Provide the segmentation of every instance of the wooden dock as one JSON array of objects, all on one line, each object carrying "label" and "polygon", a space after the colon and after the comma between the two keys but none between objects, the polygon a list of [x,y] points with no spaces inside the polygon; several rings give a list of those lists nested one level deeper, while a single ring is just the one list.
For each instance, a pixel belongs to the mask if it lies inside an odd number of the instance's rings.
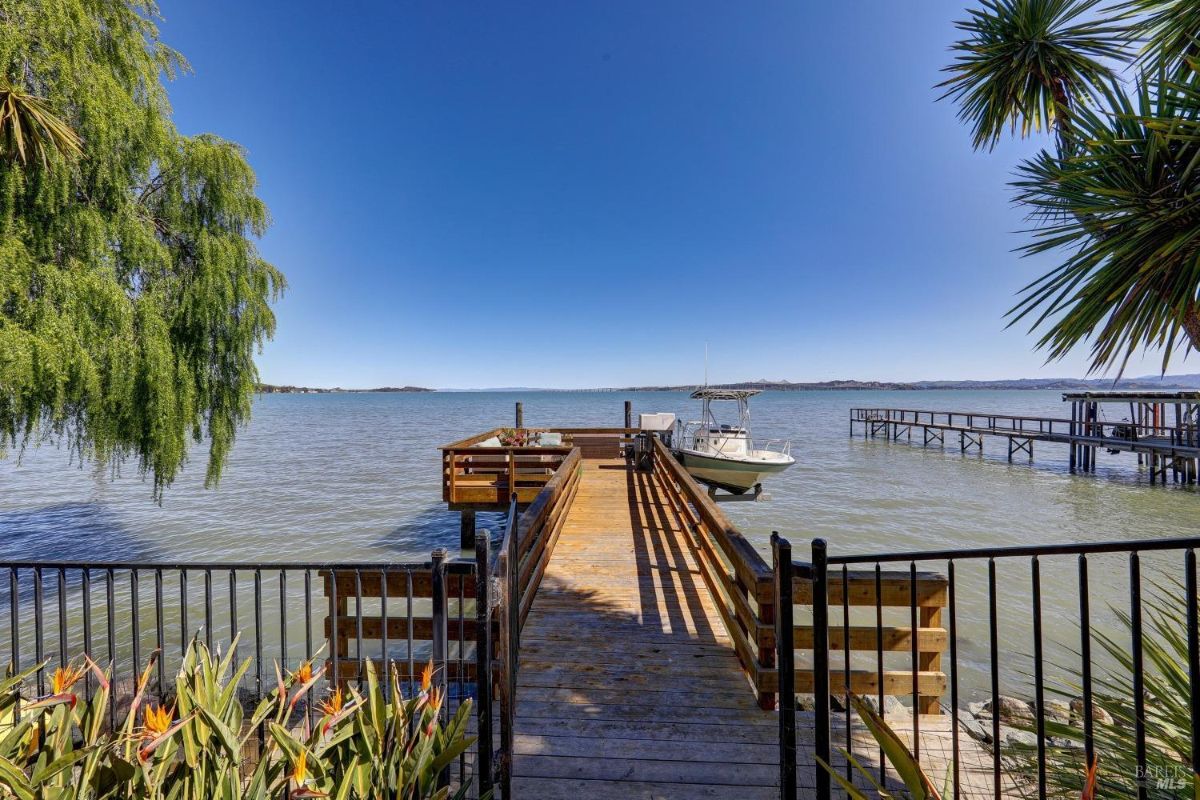
[{"label": "wooden dock", "polygon": [[705,585],[697,559],[659,476],[633,472],[623,459],[585,461],[581,482],[522,633],[515,733],[514,794],[542,798],[692,798],[733,796],[752,798],[778,797],[777,716],[759,709],[718,610]]},{"label": "wooden dock", "polygon": [[[911,443],[916,432],[922,445],[945,447],[947,434],[957,436],[960,453],[983,453],[985,437],[999,438],[1006,444],[1008,461],[1022,455],[1033,461],[1035,443],[1067,445],[1070,472],[1095,472],[1101,451],[1114,455],[1125,452],[1135,454],[1138,468],[1146,467],[1151,482],[1196,483],[1200,475],[1200,395],[1194,392],[1163,395],[1116,392],[1090,392],[1064,395],[1072,409],[1070,417],[1012,415],[993,412],[881,408],[853,408],[850,412],[850,434],[853,438],[859,425],[864,438],[884,437],[893,442],[903,437]],[[1102,408],[1114,409],[1112,420],[1105,417]]]},{"label": "wooden dock", "polygon": [[[627,427],[494,430],[443,447],[443,496],[450,508],[468,514],[510,502],[504,537],[490,563],[477,559],[477,571],[487,570],[497,596],[476,606],[475,636],[490,632],[490,668],[475,675],[493,674],[497,716],[480,712],[492,730],[479,729],[484,742],[499,734],[494,756],[496,787],[504,798],[779,798],[781,768],[777,615],[780,604],[815,609],[812,577],[794,577],[790,596],[779,592],[776,572],[658,438]],[[941,703],[948,686],[940,661],[948,639],[940,621],[947,595],[944,575],[901,571],[840,572],[828,582],[827,608],[835,609],[828,642],[835,656],[826,683],[833,698],[847,693],[905,697],[911,733],[920,735],[925,762],[942,772],[952,758],[954,737]],[[795,691],[804,694],[814,691],[814,626],[803,610],[792,622]],[[799,730],[795,774],[802,797],[817,788],[816,753],[822,746],[810,721]],[[832,730],[832,763],[846,766],[838,748],[851,733],[862,764],[877,763],[856,722]]]}]

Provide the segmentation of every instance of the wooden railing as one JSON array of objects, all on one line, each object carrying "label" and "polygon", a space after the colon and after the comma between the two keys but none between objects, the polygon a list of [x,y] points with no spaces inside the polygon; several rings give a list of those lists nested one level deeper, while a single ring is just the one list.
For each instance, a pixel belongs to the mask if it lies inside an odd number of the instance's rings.
[{"label": "wooden railing", "polygon": [[[841,667],[830,667],[829,691],[842,697],[848,689],[855,694],[874,697],[911,695],[914,686],[913,669],[885,669],[884,660],[887,654],[899,653],[915,655],[920,714],[938,714],[948,678],[942,670],[942,656],[948,645],[948,636],[941,619],[947,602],[948,582],[945,576],[930,572],[830,570],[828,574],[828,607],[840,612],[840,621],[829,621],[829,651],[844,654]],[[792,603],[804,606],[813,606],[813,580],[799,574],[793,576]],[[793,649],[810,652],[815,644],[812,625],[795,624],[793,628]],[[795,669],[795,692],[812,693],[815,685],[813,668]],[[856,609],[876,609],[869,624],[852,624]],[[918,638],[913,642],[913,624]]]},{"label": "wooden railing", "polygon": [[520,517],[517,522],[517,553],[520,588],[520,620],[523,625],[554,549],[569,509],[577,492],[582,472],[582,452],[578,449],[574,449]]},{"label": "wooden railing", "polygon": [[702,576],[721,616],[739,659],[763,709],[774,708],[778,679],[775,663],[774,601],[773,574],[767,563],[729,520],[708,495],[683,468],[659,439],[653,438],[653,466],[667,490],[667,497],[693,544]]},{"label": "wooden railing", "polygon": [[[947,581],[942,575],[917,573],[915,603],[912,594],[913,577],[907,572],[883,572],[877,577],[875,572],[830,573],[827,607],[847,609],[876,608],[876,624],[853,625],[849,614],[830,626],[829,649],[850,654],[840,667],[830,669],[830,691],[844,695],[847,684],[854,693],[875,696],[881,694],[900,696],[912,693],[913,670],[883,670],[881,653],[913,653],[912,625],[888,619],[902,610],[915,616],[918,683],[922,713],[937,713],[947,678],[941,670],[941,657],[947,646],[947,634],[940,622],[947,598]],[[772,569],[658,439],[653,442],[654,467],[667,489],[668,498],[692,539],[702,576],[714,600],[741,663],[764,708],[772,708],[780,685],[776,664],[775,597]],[[812,625],[798,624],[793,626],[793,650],[812,652],[814,645]],[[791,600],[794,605],[813,606],[812,580],[796,577]],[[814,692],[814,671],[807,667],[795,670],[794,683],[796,692]],[[872,653],[872,669],[864,668],[854,660],[854,653]]]},{"label": "wooden railing", "polygon": [[551,446],[483,446],[479,444],[495,437],[504,429],[496,428],[441,448],[443,456],[443,500],[452,506],[505,508],[514,493],[522,506],[532,503],[572,451],[578,450],[582,458],[619,458],[632,441],[636,430],[627,428],[519,428],[525,434],[558,434],[562,444]]},{"label": "wooden railing", "polygon": [[1145,438],[1166,438],[1179,446],[1197,445],[1197,426],[1186,422],[1175,425],[1166,425],[1166,415],[1161,413],[1146,417],[1147,422],[1126,419],[1075,419],[1064,417],[1001,414],[992,412],[927,410],[892,408],[851,408],[850,413],[851,423],[885,423],[923,425],[959,430],[980,431],[1008,435],[1034,434],[1048,436],[1069,436],[1111,439],[1120,444]]},{"label": "wooden railing", "polygon": [[394,568],[320,571],[330,612],[324,621],[324,632],[329,645],[327,662],[328,674],[340,684],[362,680],[366,662],[371,659],[382,673],[386,653],[403,680],[415,680],[431,658],[445,664],[446,679],[452,682],[474,681],[476,671],[473,658],[467,658],[466,643],[475,643],[477,630],[472,609],[468,615],[468,604],[473,604],[476,588],[475,563],[461,561],[447,562],[445,551],[435,551],[433,560],[422,565],[404,565]]},{"label": "wooden railing", "polygon": [[513,749],[513,728],[516,710],[520,641],[521,632],[579,485],[582,473],[582,451],[575,447],[525,511],[518,516],[518,499],[514,496],[511,500],[504,537],[491,573],[499,590],[496,619],[498,623],[494,682],[499,702],[500,744],[496,759],[499,787],[504,798],[511,797]]}]

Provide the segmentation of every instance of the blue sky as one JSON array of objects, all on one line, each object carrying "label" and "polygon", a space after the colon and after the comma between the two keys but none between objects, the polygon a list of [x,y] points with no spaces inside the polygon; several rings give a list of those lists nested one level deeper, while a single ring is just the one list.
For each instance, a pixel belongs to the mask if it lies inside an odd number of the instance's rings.
[{"label": "blue sky", "polygon": [[[184,132],[212,131],[245,145],[275,222],[260,247],[287,275],[291,288],[277,307],[278,333],[259,361],[264,381],[315,386],[576,387],[695,382],[702,377],[704,342],[710,342],[712,380],[989,378],[1083,374],[1085,353],[1046,367],[1023,330],[1005,330],[1003,317],[1019,288],[1053,263],[1016,257],[1023,221],[1005,185],[1016,162],[1041,142],[1006,142],[991,153],[974,153],[952,106],[933,89],[967,0],[859,0],[847,3],[765,2],[517,2],[325,3],[164,0],[162,35],[195,69],[170,88],[177,122]],[[1129,374],[1156,370],[1151,358]]]}]

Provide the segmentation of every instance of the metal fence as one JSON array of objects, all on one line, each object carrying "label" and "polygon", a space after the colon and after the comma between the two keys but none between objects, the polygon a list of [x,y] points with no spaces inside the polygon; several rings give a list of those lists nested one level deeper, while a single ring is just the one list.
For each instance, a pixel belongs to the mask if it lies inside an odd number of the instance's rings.
[{"label": "metal fence", "polygon": [[[490,687],[476,677],[489,671],[491,613],[486,580],[478,582],[485,602],[476,603],[477,574],[488,575],[489,543],[481,531],[475,560],[449,560],[445,550],[436,550],[429,561],[413,563],[162,563],[0,562],[0,662],[16,672],[43,664],[26,691],[43,696],[53,668],[79,662],[85,653],[111,672],[114,701],[110,705],[110,725],[115,726],[135,692],[136,679],[154,653],[158,659],[147,690],[161,702],[170,702],[175,675],[193,639],[215,649],[235,648],[235,663],[248,658],[252,662],[238,689],[244,703],[252,704],[275,687],[275,668],[292,672],[308,659],[326,668],[326,682],[363,686],[368,659],[398,672],[403,692],[413,691],[427,662],[434,662],[434,679],[445,693],[444,713],[449,717],[465,699],[479,697],[481,707],[490,709]],[[451,780],[473,779],[473,756],[463,755]],[[90,672],[82,689],[89,699],[97,686]],[[490,769],[490,748],[478,754],[480,767]],[[481,735],[490,728],[490,716],[479,724]],[[477,670],[477,654],[485,654]]]},{"label": "metal fence", "polygon": [[[864,764],[878,783],[895,787],[900,776],[860,725],[839,683],[850,685],[851,662],[846,649],[841,667],[829,663],[850,642],[852,568],[882,570],[899,566],[910,575],[908,630],[883,626],[879,591],[875,591],[875,652],[868,668],[876,673],[874,705],[887,718],[884,684],[885,629],[907,635],[907,671],[912,681],[905,706],[915,711],[923,693],[917,681],[926,675],[918,651],[918,567],[942,569],[947,587],[948,685],[941,716],[897,713],[889,722],[940,789],[943,769],[956,797],[1048,796],[1057,788],[1050,772],[1055,758],[1079,763],[1079,781],[1100,755],[1101,783],[1138,797],[1190,795],[1192,775],[1200,772],[1200,638],[1198,634],[1196,554],[1200,538],[828,556],[824,540],[811,542],[811,561],[794,561],[790,544],[776,534],[772,538],[778,607],[776,630],[779,652],[781,797],[790,800],[800,791],[831,798],[835,781],[819,761],[831,764],[841,777],[869,787],[852,763]],[[807,656],[794,634],[793,586],[809,581],[812,586],[812,669],[814,674],[811,747],[796,741],[809,722],[795,700],[796,653]],[[1171,699],[1148,697],[1146,676],[1162,673],[1165,658],[1165,681],[1176,693],[1174,708],[1181,708],[1184,745],[1168,753],[1163,730],[1155,730],[1157,709],[1147,718],[1147,704]],[[1002,695],[1027,696],[1029,715],[1019,726],[1026,735],[1020,742],[1002,738]],[[1078,692],[1068,724],[1052,716],[1047,701],[1069,689]],[[1048,581],[1076,596],[1077,606],[1044,608],[1044,589]],[[964,708],[960,691],[969,682],[986,698],[991,718]],[[986,617],[986,645],[966,641],[962,620],[980,621]],[[1077,632],[1077,643],[1053,640],[1045,634],[1047,620]],[[1163,615],[1155,610],[1169,602],[1186,631],[1162,630]],[[1004,628],[1027,632],[1030,651],[1018,652]],[[1098,628],[1097,619],[1121,620],[1119,637]],[[1131,740],[1130,753],[1099,752],[1098,741],[1109,747]],[[1005,593],[1028,598],[1029,605],[997,601]],[[1158,604],[1147,611],[1147,586]],[[1128,708],[1114,719],[1104,708]],[[1016,574],[1026,574],[1029,584],[1014,583]],[[1147,651],[1159,657],[1159,662],[1147,664]],[[963,618],[964,597],[974,601]],[[981,652],[965,654],[968,643]]]}]

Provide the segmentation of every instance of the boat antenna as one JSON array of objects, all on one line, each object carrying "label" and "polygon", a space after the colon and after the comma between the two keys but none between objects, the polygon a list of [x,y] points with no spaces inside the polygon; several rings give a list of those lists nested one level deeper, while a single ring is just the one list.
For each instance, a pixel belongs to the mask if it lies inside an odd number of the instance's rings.
[{"label": "boat antenna", "polygon": [[704,376],[704,387],[707,388],[708,386],[708,363],[709,359],[708,344],[706,341],[705,346]]}]

